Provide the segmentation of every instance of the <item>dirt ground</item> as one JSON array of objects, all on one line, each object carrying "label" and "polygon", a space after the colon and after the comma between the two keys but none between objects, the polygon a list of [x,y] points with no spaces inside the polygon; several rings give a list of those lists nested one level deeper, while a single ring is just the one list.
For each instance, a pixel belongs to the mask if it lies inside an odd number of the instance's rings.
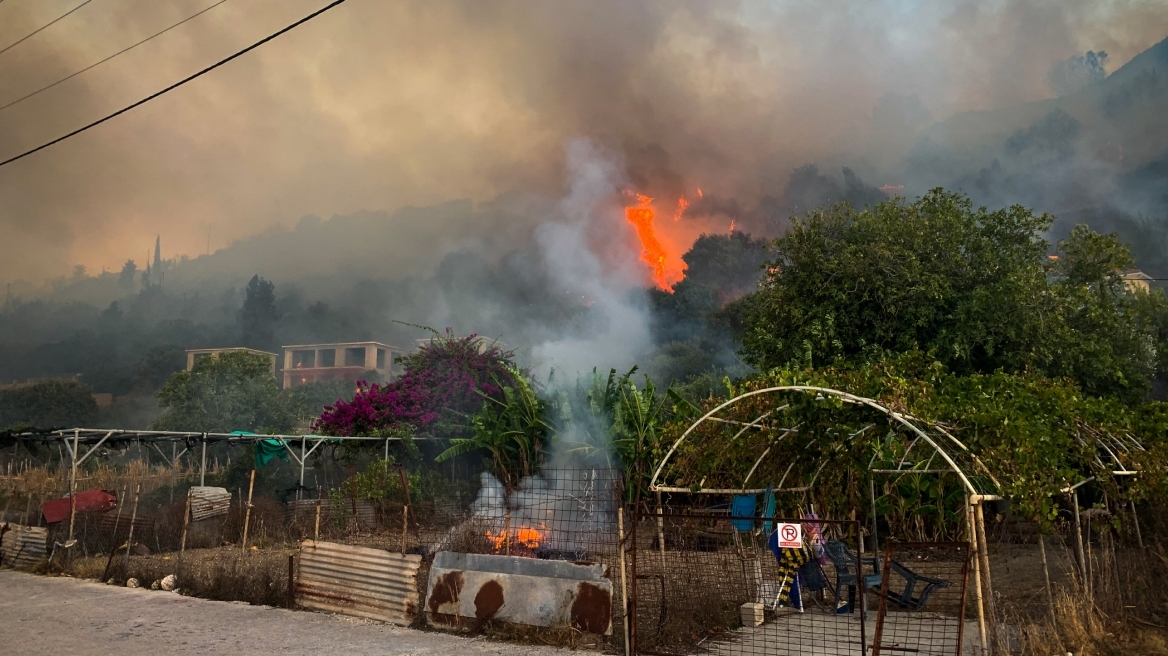
[{"label": "dirt ground", "polygon": [[0,652],[7,654],[116,654],[124,656],[207,654],[255,654],[312,655],[342,653],[347,655],[410,656],[449,654],[505,654],[509,656],[562,656],[567,651],[545,647],[530,647],[414,630],[331,615],[192,598],[165,592],[110,586],[86,580],[44,577],[10,571],[0,571]]}]

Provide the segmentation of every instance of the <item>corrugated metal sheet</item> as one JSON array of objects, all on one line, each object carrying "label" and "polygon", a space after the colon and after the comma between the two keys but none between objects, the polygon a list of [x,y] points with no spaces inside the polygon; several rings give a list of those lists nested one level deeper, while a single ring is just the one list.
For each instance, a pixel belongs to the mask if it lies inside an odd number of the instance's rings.
[{"label": "corrugated metal sheet", "polygon": [[191,521],[198,521],[228,514],[231,502],[231,493],[224,488],[195,486],[190,488],[189,492],[191,503]]},{"label": "corrugated metal sheet", "polygon": [[322,542],[305,541],[301,548],[298,572],[295,583],[296,602],[303,607],[383,621],[405,626],[410,625],[418,610],[417,576],[421,560],[420,555],[391,553],[384,550]]},{"label": "corrugated metal sheet", "polygon": [[427,615],[432,624],[448,626],[493,619],[534,626],[559,628],[571,627],[592,633],[609,635],[612,631],[612,582],[605,576],[606,568],[600,564],[585,564],[520,557],[474,554],[442,551],[437,553],[430,570],[426,605]]},{"label": "corrugated metal sheet", "polygon": [[27,567],[47,558],[48,529],[44,527],[34,527],[15,524],[8,524],[9,529],[0,540],[0,564],[12,567]]}]

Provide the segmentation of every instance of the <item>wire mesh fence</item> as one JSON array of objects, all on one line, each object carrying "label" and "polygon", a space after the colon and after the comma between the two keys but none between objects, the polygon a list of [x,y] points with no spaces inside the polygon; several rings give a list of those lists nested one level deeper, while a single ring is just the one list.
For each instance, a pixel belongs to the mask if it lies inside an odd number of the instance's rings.
[{"label": "wire mesh fence", "polygon": [[974,634],[977,625],[970,627],[966,621],[968,605],[966,592],[971,552],[967,543],[892,543],[885,545],[881,556],[877,616],[872,646],[872,655],[910,653],[928,656],[961,656],[966,631]]},{"label": "wire mesh fence", "polygon": [[673,654],[863,654],[868,625],[867,583],[873,582],[874,568],[859,552],[859,526],[856,522],[809,519],[783,519],[702,514],[640,514],[635,525],[634,592],[636,648],[644,653]]}]

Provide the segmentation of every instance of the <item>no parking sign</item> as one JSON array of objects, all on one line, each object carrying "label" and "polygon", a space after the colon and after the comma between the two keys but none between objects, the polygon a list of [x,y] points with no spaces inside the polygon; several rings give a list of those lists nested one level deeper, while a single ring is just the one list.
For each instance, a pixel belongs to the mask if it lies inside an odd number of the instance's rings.
[{"label": "no parking sign", "polygon": [[778,547],[786,549],[791,548],[800,548],[803,546],[802,539],[802,527],[800,523],[778,523],[776,526],[777,539]]}]

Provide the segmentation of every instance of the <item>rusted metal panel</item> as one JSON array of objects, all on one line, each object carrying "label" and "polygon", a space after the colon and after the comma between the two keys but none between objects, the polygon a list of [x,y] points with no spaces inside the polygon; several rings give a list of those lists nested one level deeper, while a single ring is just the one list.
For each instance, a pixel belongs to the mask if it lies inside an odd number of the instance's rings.
[{"label": "rusted metal panel", "polygon": [[409,626],[418,611],[417,577],[422,557],[412,554],[403,555],[383,550],[324,542],[304,541],[301,548],[298,572],[295,583],[295,599],[299,606]]},{"label": "rusted metal panel", "polygon": [[606,568],[599,564],[584,564],[531,558],[446,552],[438,552],[430,571],[425,609],[432,624],[458,626],[465,620],[476,621],[495,619],[520,624],[556,628],[571,627],[592,633],[610,635],[612,631],[612,582],[606,576]]},{"label": "rusted metal panel", "polygon": [[231,501],[231,493],[223,487],[211,487],[195,486],[190,488],[189,494],[191,502],[191,521],[197,521],[225,515],[229,512]]},{"label": "rusted metal panel", "polygon": [[7,529],[0,540],[0,564],[11,567],[27,567],[39,562],[47,557],[48,528],[44,527],[34,527],[15,524],[6,524]]},{"label": "rusted metal panel", "polygon": [[[108,511],[116,507],[118,500],[115,492],[96,489],[81,492],[76,495],[75,510],[79,513],[91,512],[96,513]],[[73,503],[68,496],[47,501],[42,504],[42,514],[47,524],[68,520],[73,509]]]}]

